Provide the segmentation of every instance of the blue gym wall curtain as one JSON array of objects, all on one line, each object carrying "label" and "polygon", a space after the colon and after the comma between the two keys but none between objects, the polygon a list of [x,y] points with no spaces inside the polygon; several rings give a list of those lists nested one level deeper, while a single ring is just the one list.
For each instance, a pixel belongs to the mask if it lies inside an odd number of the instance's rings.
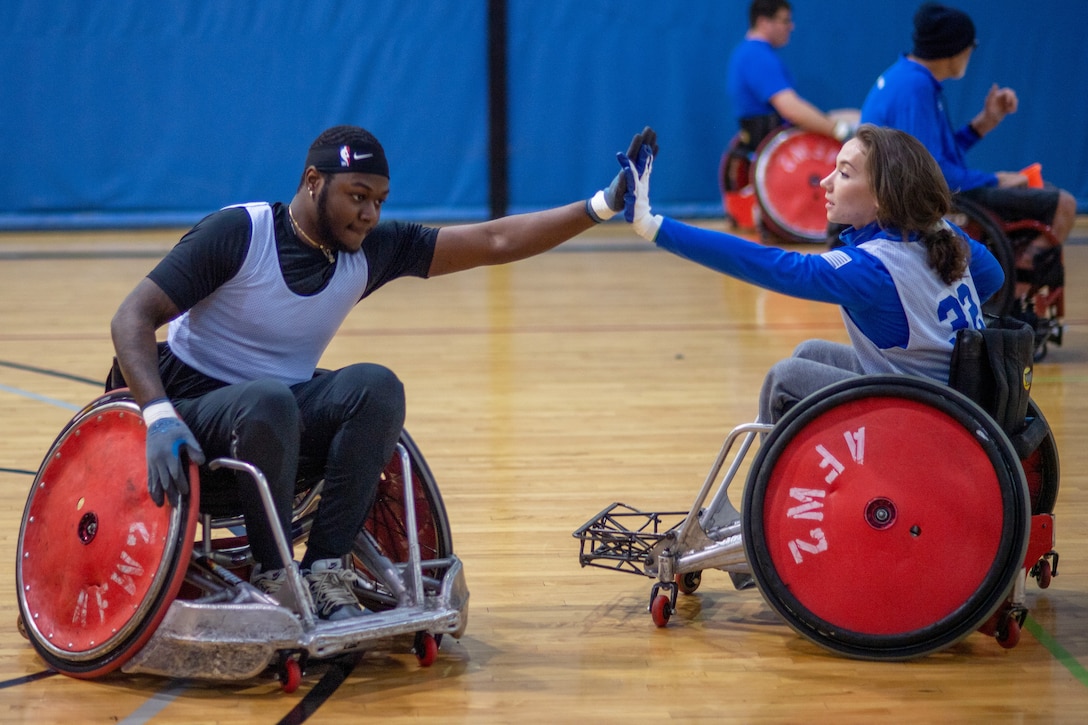
[{"label": "blue gym wall curtain", "polygon": [[[324,128],[342,122],[372,129],[387,148],[393,179],[386,216],[435,221],[486,218],[489,214],[488,0],[174,0],[109,2],[9,0],[0,9],[0,133],[5,169],[0,176],[0,229],[188,225],[214,209],[235,202],[286,199],[293,195],[308,144]],[[508,210],[515,213],[588,197],[618,170],[614,155],[647,122],[659,129],[662,151],[654,178],[655,209],[675,215],[718,216],[721,212],[716,176],[718,160],[736,127],[723,87],[728,54],[747,28],[747,0],[507,0]],[[1013,170],[1040,160],[1046,178],[1073,192],[1088,213],[1088,56],[1080,37],[1088,23],[1088,4],[1078,0],[958,0],[976,21],[980,43],[965,79],[945,84],[951,115],[959,123],[971,119],[991,82],[1016,88],[1022,108],[969,154],[978,168]],[[919,0],[793,0],[796,30],[784,53],[802,95],[823,108],[858,107],[876,76],[910,46],[911,18]]]}]

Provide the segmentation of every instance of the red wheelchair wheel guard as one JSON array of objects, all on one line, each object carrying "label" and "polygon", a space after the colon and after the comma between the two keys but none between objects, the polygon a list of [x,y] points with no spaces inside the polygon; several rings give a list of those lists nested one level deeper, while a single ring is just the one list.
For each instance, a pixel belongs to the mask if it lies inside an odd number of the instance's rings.
[{"label": "red wheelchair wheel guard", "polygon": [[182,584],[193,544],[197,514],[196,466],[191,467],[192,492],[176,507],[154,505],[147,491],[144,426],[137,405],[113,393],[90,405],[61,433],[46,456],[28,497],[19,534],[17,576],[20,609],[28,635],[40,655],[58,671],[75,677],[92,678],[117,669],[147,642]]},{"label": "red wheelchair wheel guard", "polygon": [[753,182],[758,202],[763,212],[763,222],[774,232],[791,241],[800,242],[824,242],[827,238],[827,221],[824,191],[820,186],[820,181],[833,171],[841,143],[832,138],[793,127],[785,127],[767,138],[757,152],[754,164]]},{"label": "red wheelchair wheel guard", "polygon": [[755,462],[745,491],[743,539],[753,573],[766,599],[802,635],[831,650],[867,659],[903,659],[937,651],[975,630],[1003,600],[1021,566],[1028,537],[1029,515],[1026,484],[1011,445],[993,421],[973,403],[946,387],[913,378],[883,376],[851,380],[825,389],[798,405],[772,431]]}]

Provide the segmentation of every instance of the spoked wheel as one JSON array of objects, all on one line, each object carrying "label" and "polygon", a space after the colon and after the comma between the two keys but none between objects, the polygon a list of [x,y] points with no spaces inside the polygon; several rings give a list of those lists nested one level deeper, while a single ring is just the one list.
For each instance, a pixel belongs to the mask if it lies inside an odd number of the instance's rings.
[{"label": "spoked wheel", "polygon": [[177,507],[155,505],[148,494],[144,427],[138,406],[125,392],[113,392],[94,401],[70,422],[47,453],[30,492],[19,531],[17,577],[19,608],[28,637],[40,655],[55,670],[74,677],[91,678],[116,670],[140,650],[157,628],[183,582],[192,548],[197,517],[199,484],[195,465],[190,468],[191,492]]},{"label": "spoked wheel", "polygon": [[[451,556],[453,551],[449,522],[439,490],[432,474],[417,446],[407,432],[402,431],[400,442],[407,450],[411,467],[416,523],[422,562],[442,559]],[[408,540],[404,504],[404,477],[398,455],[394,457],[383,472],[376,501],[366,522],[364,533],[383,555],[394,563],[402,563],[408,561]],[[366,571],[362,551],[357,543],[354,554],[356,570],[377,580],[381,578]],[[376,601],[364,601],[364,605],[371,609],[382,609],[390,606],[390,601],[380,599]],[[423,577],[441,578],[442,571],[424,566]]]},{"label": "spoked wheel", "polygon": [[824,191],[820,186],[821,180],[834,170],[837,155],[843,144],[830,137],[793,127],[784,127],[766,138],[757,150],[752,175],[757,200],[762,211],[762,220],[771,232],[789,241],[802,243],[827,242],[827,220]]},{"label": "spoked wheel", "polygon": [[957,196],[954,199],[954,210],[947,218],[958,226],[974,239],[986,246],[999,262],[1005,274],[1005,279],[1002,286],[989,300],[984,302],[983,309],[985,313],[996,316],[1002,316],[1014,311],[1016,275],[1014,254],[1011,242],[1002,229],[999,222],[982,206],[968,199]]},{"label": "spoked wheel", "polygon": [[1030,518],[1026,484],[1012,445],[990,417],[966,397],[934,382],[905,376],[865,376],[827,387],[797,404],[769,434],[754,463],[744,492],[742,527],[746,555],[764,599],[802,636],[833,652],[864,659],[897,660],[920,656],[945,648],[977,629],[1003,602],[1023,564],[1028,542]]}]

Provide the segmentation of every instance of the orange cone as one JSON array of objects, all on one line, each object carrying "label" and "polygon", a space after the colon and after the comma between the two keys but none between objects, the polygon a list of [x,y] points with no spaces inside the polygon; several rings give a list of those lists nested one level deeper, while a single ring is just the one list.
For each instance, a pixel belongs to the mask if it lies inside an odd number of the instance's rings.
[{"label": "orange cone", "polygon": [[1041,163],[1037,162],[1026,167],[1019,172],[1028,177],[1028,186],[1032,188],[1043,188],[1043,181],[1041,173]]}]

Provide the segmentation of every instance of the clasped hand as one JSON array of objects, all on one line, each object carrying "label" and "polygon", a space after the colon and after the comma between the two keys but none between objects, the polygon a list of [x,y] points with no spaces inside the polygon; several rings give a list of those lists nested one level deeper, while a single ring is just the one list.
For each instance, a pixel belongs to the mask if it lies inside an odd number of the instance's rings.
[{"label": "clasped hand", "polygon": [[652,145],[643,143],[636,153],[618,154],[617,157],[626,179],[626,186],[624,214],[627,221],[632,223],[637,234],[650,241],[653,241],[662,222],[662,217],[650,214],[649,189],[649,182],[652,169],[653,159],[657,150],[656,143]]},{"label": "clasped hand", "polygon": [[[586,201],[586,212],[595,221],[599,223],[610,219],[617,213],[624,210],[625,202],[625,196],[629,190],[626,172],[622,169],[616,175],[608,187],[599,191],[592,197]],[[634,136],[626,156],[634,157],[644,145],[649,145],[656,153],[656,134],[653,129],[647,126],[639,133]]]},{"label": "clasped hand", "polygon": [[181,496],[189,494],[189,483],[182,461],[183,448],[189,461],[201,464],[205,461],[203,451],[184,422],[176,417],[166,417],[155,421],[148,427],[146,437],[146,455],[148,471],[148,491],[156,506],[162,506],[165,498],[173,506],[177,506]]}]

